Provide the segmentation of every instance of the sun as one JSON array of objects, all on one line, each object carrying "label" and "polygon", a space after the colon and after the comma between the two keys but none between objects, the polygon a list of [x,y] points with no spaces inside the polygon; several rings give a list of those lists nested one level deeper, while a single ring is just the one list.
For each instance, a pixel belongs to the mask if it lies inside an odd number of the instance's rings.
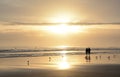
[{"label": "sun", "polygon": [[[48,32],[49,34],[53,33],[51,34],[62,35],[69,35],[75,33],[77,33],[85,31],[84,29],[86,29],[82,26],[71,25],[69,24],[74,22],[73,18],[74,19],[75,18],[73,14],[70,12],[63,12],[61,13],[57,13],[48,19],[50,23],[51,23],[55,24],[53,23],[57,24],[55,25],[44,26],[43,29],[44,30]],[[36,29],[40,29],[42,28],[38,28]]]},{"label": "sun", "polygon": [[67,34],[69,31],[68,26],[65,25],[67,24],[59,24],[61,25],[48,27],[48,30],[53,33],[60,34]]},{"label": "sun", "polygon": [[49,22],[56,23],[58,24],[53,26],[48,26],[47,30],[50,32],[54,33],[55,34],[59,34],[64,35],[74,33],[82,32],[83,30],[83,28],[79,26],[71,25],[69,24],[73,22],[74,16],[72,13],[68,12],[63,12],[65,13],[59,13],[55,15],[50,19],[51,21]]},{"label": "sun", "polygon": [[66,24],[59,24],[61,25],[52,26],[48,26],[46,29],[49,31],[47,32],[51,32],[55,34],[59,34],[63,35],[75,33],[82,32],[84,31],[84,28],[80,26],[70,26]]}]

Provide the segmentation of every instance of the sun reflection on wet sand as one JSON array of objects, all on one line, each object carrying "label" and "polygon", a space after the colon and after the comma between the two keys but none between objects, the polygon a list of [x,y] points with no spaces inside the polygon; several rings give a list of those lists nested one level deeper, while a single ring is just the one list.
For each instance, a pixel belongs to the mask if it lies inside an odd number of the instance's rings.
[{"label": "sun reflection on wet sand", "polygon": [[70,67],[70,65],[68,61],[67,62],[67,58],[64,54],[64,56],[62,56],[62,60],[58,63],[58,68],[64,70],[65,69],[69,69]]},{"label": "sun reflection on wet sand", "polygon": [[67,62],[62,62],[58,64],[59,69],[69,69],[70,68],[70,64]]}]

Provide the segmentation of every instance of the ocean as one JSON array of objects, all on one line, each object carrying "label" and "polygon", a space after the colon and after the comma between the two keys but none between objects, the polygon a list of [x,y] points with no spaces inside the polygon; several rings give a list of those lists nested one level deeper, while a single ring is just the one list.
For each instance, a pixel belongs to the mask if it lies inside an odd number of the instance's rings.
[{"label": "ocean", "polygon": [[[32,57],[47,56],[59,56],[63,54],[70,55],[84,55],[85,53],[85,49],[83,48],[40,48],[38,49],[1,49],[0,52],[0,58],[4,58],[17,57]],[[120,54],[120,48],[92,48],[91,53],[92,54]]]}]

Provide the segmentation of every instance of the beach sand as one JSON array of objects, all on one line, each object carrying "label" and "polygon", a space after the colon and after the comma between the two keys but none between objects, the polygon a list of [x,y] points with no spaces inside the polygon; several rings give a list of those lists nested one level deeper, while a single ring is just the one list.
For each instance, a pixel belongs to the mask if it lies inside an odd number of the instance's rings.
[{"label": "beach sand", "polygon": [[[90,56],[90,60],[86,60],[85,55],[74,55],[54,56],[50,56],[52,58],[49,58],[49,56],[38,57],[30,57],[6,58],[0,58],[0,77],[120,77],[120,63],[119,58],[120,60],[120,54],[93,54]],[[29,64],[28,66],[28,62],[29,60]]]},{"label": "beach sand", "polygon": [[120,65],[77,65],[79,66],[74,66],[74,68],[65,70],[61,70],[49,69],[39,69],[35,68],[37,69],[33,68],[19,68],[9,69],[5,70],[5,69],[0,71],[0,77],[119,77],[120,75]]}]

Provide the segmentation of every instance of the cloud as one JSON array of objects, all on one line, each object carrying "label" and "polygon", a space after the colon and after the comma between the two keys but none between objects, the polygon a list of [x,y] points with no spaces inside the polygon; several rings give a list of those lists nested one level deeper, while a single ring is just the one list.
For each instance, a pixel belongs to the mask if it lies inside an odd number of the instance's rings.
[{"label": "cloud", "polygon": [[120,25],[120,22],[115,22],[109,23],[105,22],[107,23],[101,22],[76,22],[62,23],[50,23],[52,22],[48,23],[47,22],[43,23],[45,22],[41,23],[36,23],[22,22],[12,22],[5,24],[8,25],[21,25],[25,26],[29,25],[27,26],[31,25],[36,26],[40,26],[53,25],[65,24],[72,25],[81,25],[79,26],[85,25],[83,26],[88,25]]}]

